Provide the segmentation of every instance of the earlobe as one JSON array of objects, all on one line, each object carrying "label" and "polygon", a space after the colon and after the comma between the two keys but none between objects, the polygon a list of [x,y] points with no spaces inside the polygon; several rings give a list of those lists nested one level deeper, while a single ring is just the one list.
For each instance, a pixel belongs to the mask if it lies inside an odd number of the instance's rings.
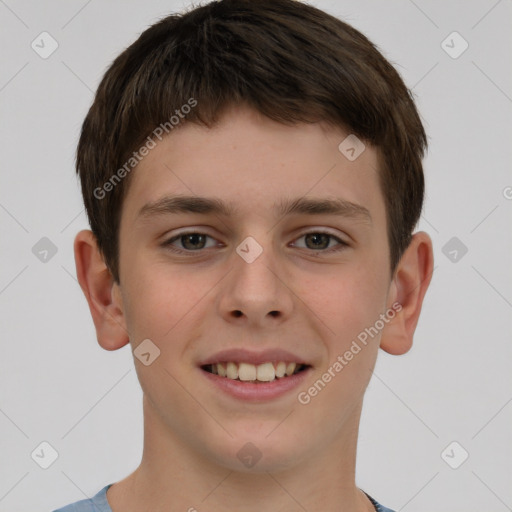
[{"label": "earlobe", "polygon": [[414,234],[411,242],[401,258],[390,287],[389,298],[390,302],[389,307],[395,302],[400,303],[401,309],[385,327],[382,333],[380,347],[387,352],[394,355],[400,355],[405,353],[411,348],[414,334],[419,318],[424,297],[432,278],[433,266],[433,255],[432,242],[428,234],[424,232],[419,232]]},{"label": "earlobe", "polygon": [[129,338],[126,326],[119,287],[105,263],[102,255],[98,248],[96,240],[91,230],[83,230],[76,235],[74,243],[74,250],[77,278],[87,300],[96,329],[98,343],[106,350],[115,350],[129,343]]}]

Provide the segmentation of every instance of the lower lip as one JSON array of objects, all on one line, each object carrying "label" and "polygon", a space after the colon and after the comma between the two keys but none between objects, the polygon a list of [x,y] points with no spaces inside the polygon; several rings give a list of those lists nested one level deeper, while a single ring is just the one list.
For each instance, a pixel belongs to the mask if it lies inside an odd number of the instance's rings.
[{"label": "lower lip", "polygon": [[206,371],[200,368],[201,373],[214,385],[232,397],[246,401],[259,402],[265,401],[277,398],[285,394],[298,387],[305,379],[312,368],[309,367],[296,374],[269,382],[262,382],[258,383],[235,380],[220,376]]}]

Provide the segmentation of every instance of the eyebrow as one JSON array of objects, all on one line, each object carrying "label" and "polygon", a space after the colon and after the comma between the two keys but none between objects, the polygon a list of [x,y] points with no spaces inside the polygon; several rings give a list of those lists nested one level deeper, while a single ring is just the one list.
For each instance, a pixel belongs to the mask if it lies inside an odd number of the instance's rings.
[{"label": "eyebrow", "polygon": [[[286,216],[296,214],[318,215],[325,214],[336,215],[358,220],[371,224],[372,218],[369,210],[361,205],[339,198],[311,198],[301,197],[294,199],[282,200],[274,204],[273,209],[277,216]],[[149,217],[172,214],[188,213],[221,215],[227,217],[232,217],[236,215],[238,210],[233,204],[225,202],[219,199],[194,196],[176,195],[178,196],[166,196],[146,204],[139,210],[138,217],[149,218]]]}]

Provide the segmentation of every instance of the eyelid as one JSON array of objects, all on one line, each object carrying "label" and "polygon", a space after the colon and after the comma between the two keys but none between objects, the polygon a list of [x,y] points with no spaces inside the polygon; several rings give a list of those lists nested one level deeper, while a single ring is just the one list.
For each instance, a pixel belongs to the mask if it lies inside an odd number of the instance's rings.
[{"label": "eyelid", "polygon": [[204,235],[207,239],[211,239],[223,245],[222,242],[220,242],[213,236],[209,234],[203,229],[202,230],[198,229],[189,228],[185,230],[168,237],[167,235],[161,245],[165,248],[167,248],[173,251],[181,253],[188,253],[188,254],[204,252],[213,247],[207,247],[202,249],[194,250],[181,249],[172,245],[174,242],[179,240],[182,236],[195,234]]},{"label": "eyelid", "polygon": [[332,231],[327,228],[319,227],[313,227],[308,227],[305,231],[300,231],[296,238],[304,236],[308,234],[325,234],[337,239],[340,241],[349,244],[337,231],[336,233]]}]

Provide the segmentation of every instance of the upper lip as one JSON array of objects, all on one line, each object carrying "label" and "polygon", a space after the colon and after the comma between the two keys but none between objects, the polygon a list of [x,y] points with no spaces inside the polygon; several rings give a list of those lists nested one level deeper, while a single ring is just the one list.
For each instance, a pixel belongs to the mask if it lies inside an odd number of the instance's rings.
[{"label": "upper lip", "polygon": [[304,359],[283,349],[271,349],[257,352],[241,349],[229,349],[218,352],[201,361],[198,366],[201,366],[223,362],[242,362],[257,365],[274,361],[293,362],[306,365],[309,364]]}]

